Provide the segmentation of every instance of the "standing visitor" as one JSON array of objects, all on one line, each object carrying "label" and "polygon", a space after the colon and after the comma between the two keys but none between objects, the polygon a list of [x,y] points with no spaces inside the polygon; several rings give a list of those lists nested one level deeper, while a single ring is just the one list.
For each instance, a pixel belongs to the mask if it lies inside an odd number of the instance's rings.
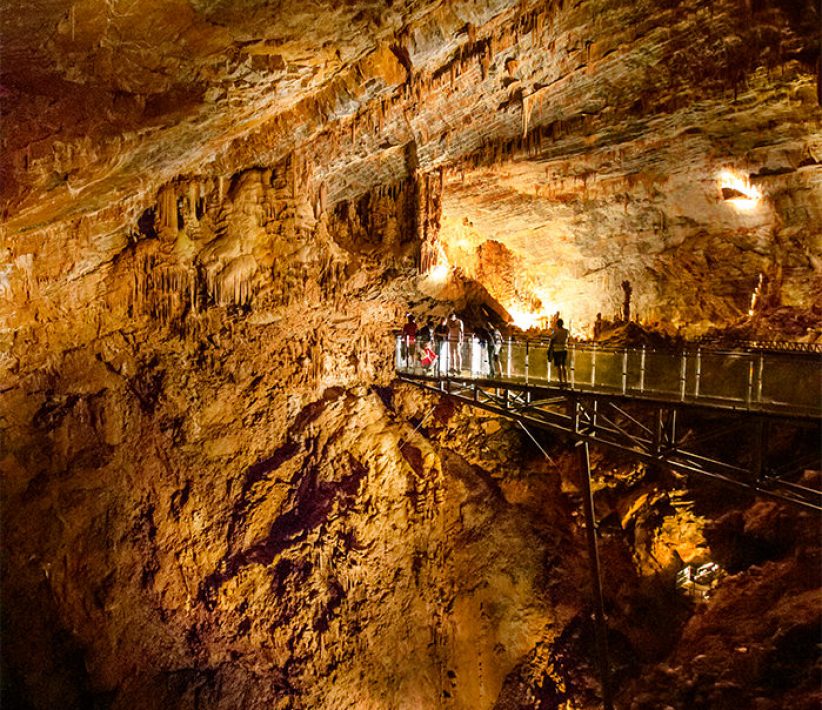
[{"label": "standing visitor", "polygon": [[[477,368],[479,374],[484,374],[484,360],[487,359],[489,364],[489,370],[490,372],[491,352],[491,335],[488,329],[481,325],[474,329],[474,335],[479,343],[480,349]],[[471,365],[472,371],[474,366],[472,361]]]},{"label": "standing visitor", "polygon": [[567,355],[567,344],[569,335],[569,331],[564,328],[563,320],[559,318],[551,336],[548,351],[548,356],[552,358],[555,366],[557,370],[560,386],[567,386],[567,371],[566,367]]},{"label": "standing visitor", "polygon": [[490,375],[493,377],[498,377],[502,375],[501,368],[500,355],[503,341],[501,333],[497,327],[490,322],[487,325],[491,339],[491,343],[489,347],[489,359]]},{"label": "standing visitor", "polygon": [[597,313],[593,328],[593,340],[597,341],[600,337],[602,332],[602,316],[601,312]]},{"label": "standing visitor", "polygon": [[443,317],[434,329],[434,341],[435,345],[434,349],[437,356],[436,362],[436,376],[440,375],[441,366],[444,359],[445,349],[445,343],[447,342],[448,334],[447,318]]},{"label": "standing visitor", "polygon": [[455,374],[459,374],[462,369],[462,344],[464,333],[464,325],[462,320],[457,317],[456,313],[451,312],[447,326],[447,333],[449,348],[449,371]]},{"label": "standing visitor", "polygon": [[415,345],[417,329],[414,314],[407,314],[407,321],[403,327],[402,336],[402,357],[405,368],[410,367],[413,363],[415,355]]},{"label": "standing visitor", "polygon": [[417,343],[420,349],[423,349],[430,344],[433,336],[433,320],[429,317],[423,326],[418,330],[416,338]]}]

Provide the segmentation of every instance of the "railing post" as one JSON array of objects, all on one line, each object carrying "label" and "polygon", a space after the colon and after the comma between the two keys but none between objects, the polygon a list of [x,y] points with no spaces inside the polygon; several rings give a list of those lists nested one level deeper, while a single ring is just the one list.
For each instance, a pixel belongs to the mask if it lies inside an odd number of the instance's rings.
[{"label": "railing post", "polygon": [[595,386],[596,361],[596,342],[593,346],[592,357],[591,380],[591,387],[594,388]]},{"label": "railing post", "polygon": [[760,352],[759,356],[758,365],[757,377],[756,382],[756,402],[761,404],[762,396],[763,379],[764,369],[764,354]]},{"label": "railing post", "polygon": [[511,374],[511,358],[512,340],[509,335],[507,346],[506,367],[506,376],[510,378]]},{"label": "railing post", "polygon": [[753,386],[754,384],[754,370],[755,370],[753,357],[752,355],[749,362],[748,375],[747,393],[746,400],[749,409],[752,401]]},{"label": "railing post", "polygon": [[571,388],[575,388],[575,344],[571,343],[567,357],[570,359],[570,371],[571,375],[570,380],[570,384]]},{"label": "railing post", "polygon": [[525,366],[525,384],[528,385],[529,373],[529,358],[530,350],[529,346],[530,344],[528,340],[526,340]]},{"label": "railing post", "polygon": [[696,359],[695,384],[694,397],[698,398],[700,394],[701,378],[701,348],[697,346]]},{"label": "railing post", "polygon": [[628,355],[628,349],[626,348],[623,353],[622,364],[622,393],[625,394],[627,393],[627,377]]},{"label": "railing post", "polygon": [[685,397],[686,383],[687,361],[687,357],[685,349],[683,350],[681,358],[680,377],[680,400],[684,401]]},{"label": "railing post", "polygon": [[646,349],[644,344],[641,349],[640,372],[640,383],[639,388],[641,393],[644,392],[645,378]]}]

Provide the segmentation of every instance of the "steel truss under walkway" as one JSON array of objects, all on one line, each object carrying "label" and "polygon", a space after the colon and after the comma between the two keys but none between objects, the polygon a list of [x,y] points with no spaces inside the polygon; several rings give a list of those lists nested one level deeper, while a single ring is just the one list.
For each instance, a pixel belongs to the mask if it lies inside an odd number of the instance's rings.
[{"label": "steel truss under walkway", "polygon": [[[622,366],[622,388],[598,388],[594,372],[583,388],[552,384],[549,372],[545,382],[528,381],[528,358],[526,349],[525,377],[503,377],[486,378],[474,370],[467,375],[446,373],[441,376],[421,373],[397,357],[397,374],[401,380],[517,422],[533,438],[530,427],[552,431],[571,439],[577,448],[592,588],[597,652],[604,710],[613,710],[607,628],[590,473],[589,444],[595,444],[627,454],[646,464],[679,472],[784,502],[806,511],[822,512],[822,491],[805,481],[804,471],[819,468],[822,415],[819,408],[818,358],[809,364],[812,374],[804,384],[805,392],[798,391],[812,407],[769,407],[761,396],[751,397],[751,393],[762,389],[764,357],[757,355],[759,365],[750,364],[746,398],[733,402],[686,396],[686,384],[677,385],[678,392],[649,395],[641,386],[636,392],[625,386],[628,368]],[[680,381],[684,383],[688,365],[683,355]],[[699,394],[699,366],[697,370],[695,394]],[[719,450],[729,452],[724,458],[719,458]]]},{"label": "steel truss under walkway", "polygon": [[[810,510],[822,512],[822,491],[802,482],[804,470],[819,467],[820,418],[809,415],[726,409],[711,404],[637,399],[606,392],[584,391],[534,383],[524,384],[496,379],[450,376],[442,378],[400,371],[400,379],[437,393],[513,420],[528,428],[534,427],[559,433],[576,441],[599,445],[625,453],[646,464],[692,475]],[[783,450],[775,457],[772,443],[776,432],[790,430],[811,442],[804,456],[800,447],[792,449],[789,459]],[[722,438],[727,440],[724,447],[731,453],[723,459],[715,453]]]}]

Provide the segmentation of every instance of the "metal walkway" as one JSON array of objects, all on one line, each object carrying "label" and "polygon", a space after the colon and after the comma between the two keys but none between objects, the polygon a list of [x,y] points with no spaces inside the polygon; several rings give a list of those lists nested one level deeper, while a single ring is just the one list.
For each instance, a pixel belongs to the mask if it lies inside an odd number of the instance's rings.
[{"label": "metal walkway", "polygon": [[[698,347],[677,352],[630,348],[621,349],[571,345],[568,354],[568,385],[562,386],[554,379],[544,343],[508,341],[500,354],[501,375],[490,377],[487,351],[471,336],[457,348],[441,343],[435,364],[424,369],[410,344],[397,336],[395,366],[400,379],[445,396],[516,421],[537,444],[530,427],[551,430],[572,440],[577,450],[593,596],[596,643],[604,710],[613,710],[613,691],[608,646],[607,620],[598,551],[597,528],[591,485],[589,443],[620,451],[650,465],[677,471],[791,504],[807,511],[822,512],[822,491],[819,486],[822,409],[822,352],[814,348],[789,353],[761,347],[726,350]],[[457,372],[450,371],[449,351],[466,365]]]},{"label": "metal walkway", "polygon": [[[822,420],[822,354],[815,352],[771,352],[764,349],[728,350],[697,348],[678,352],[631,348],[605,348],[592,345],[570,347],[568,355],[568,385],[561,388],[548,361],[546,344],[511,341],[504,343],[500,357],[503,375],[491,378],[485,349],[470,336],[461,346],[463,370],[449,374],[448,343],[441,344],[439,360],[429,369],[423,368],[399,336],[396,343],[396,370],[401,379],[518,422],[523,426],[548,429],[574,439],[622,451],[641,461],[693,475],[822,513],[822,492],[802,475],[807,469],[820,470],[820,424]],[[787,437],[791,443],[787,453],[784,444]],[[721,459],[716,450],[728,451]]]}]

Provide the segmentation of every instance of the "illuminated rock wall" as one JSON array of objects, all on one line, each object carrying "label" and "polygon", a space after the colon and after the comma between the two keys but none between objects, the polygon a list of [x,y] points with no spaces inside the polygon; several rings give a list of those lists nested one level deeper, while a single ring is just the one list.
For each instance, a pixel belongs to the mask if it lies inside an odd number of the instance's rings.
[{"label": "illuminated rock wall", "polygon": [[[505,426],[392,385],[390,333],[411,305],[420,314],[453,307],[431,297],[450,293],[461,306],[482,287],[417,280],[418,270],[450,263],[477,278],[503,306],[567,311],[578,322],[607,307],[621,278],[633,280],[640,315],[719,324],[744,312],[760,271],[779,287],[768,297],[809,311],[819,296],[819,107],[814,91],[818,10],[808,1],[379,2],[105,3],[57,1],[18,4],[1,14],[3,137],[0,164],[0,470],[3,480],[3,695],[35,707],[510,707],[596,703],[573,457],[553,441],[549,463]],[[598,488],[599,511],[611,527],[602,555],[620,584],[610,588],[616,655],[634,677],[674,649],[685,615],[666,594],[678,559],[705,560],[704,521],[696,512],[672,510],[666,488],[623,462],[596,461],[603,473],[621,475],[621,483]],[[748,175],[764,196],[753,212],[740,213],[724,199],[715,172],[728,167]],[[763,687],[779,656],[765,649],[756,658],[752,697],[808,697],[802,673],[788,691]],[[674,657],[696,688],[711,686],[696,657]],[[793,580],[803,569],[783,557],[758,559]],[[755,572],[741,567],[734,597],[762,584]],[[763,648],[787,643],[774,627],[759,637]],[[681,701],[654,688],[647,704]],[[796,582],[783,605],[809,589]]]}]

